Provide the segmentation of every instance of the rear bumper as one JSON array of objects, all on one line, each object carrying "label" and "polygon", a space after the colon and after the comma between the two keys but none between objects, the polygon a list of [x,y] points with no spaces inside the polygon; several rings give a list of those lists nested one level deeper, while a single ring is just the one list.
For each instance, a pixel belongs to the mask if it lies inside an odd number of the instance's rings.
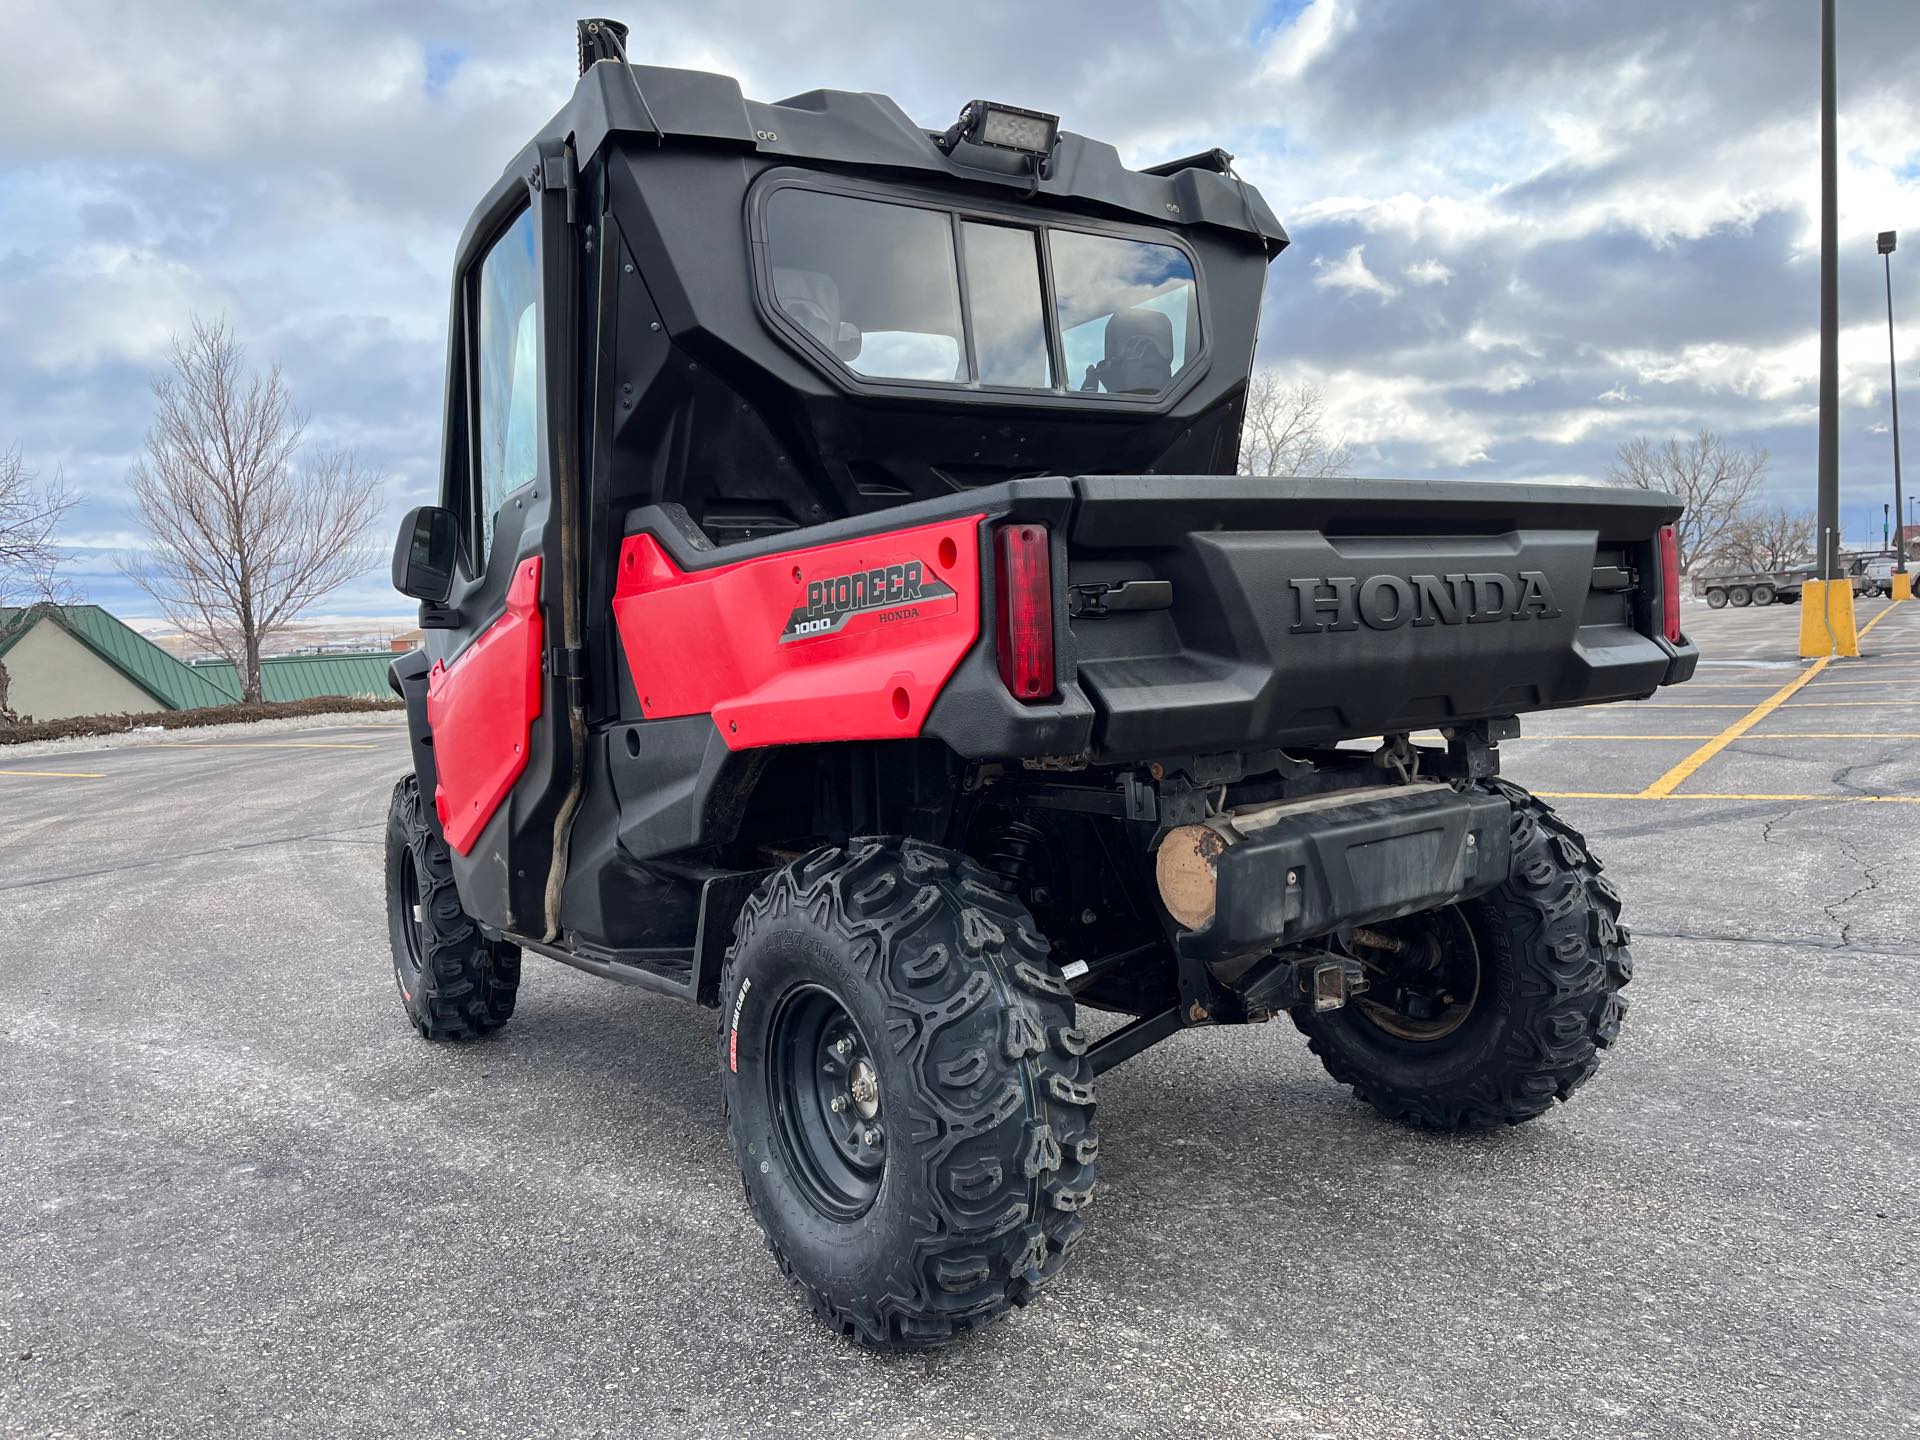
[{"label": "rear bumper", "polygon": [[1216,961],[1292,945],[1345,928],[1417,913],[1484,893],[1505,881],[1509,872],[1511,806],[1499,795],[1435,785],[1363,796],[1287,813],[1218,854],[1215,914],[1209,924],[1181,935],[1180,949],[1192,958]]}]

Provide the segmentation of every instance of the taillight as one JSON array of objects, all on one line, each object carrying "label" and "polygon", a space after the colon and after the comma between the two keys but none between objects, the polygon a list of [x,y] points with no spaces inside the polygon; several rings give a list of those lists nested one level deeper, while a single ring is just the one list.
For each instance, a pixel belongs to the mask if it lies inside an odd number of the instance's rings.
[{"label": "taillight", "polygon": [[1674,525],[1661,526],[1658,537],[1663,613],[1663,633],[1669,642],[1676,644],[1681,642],[1680,603],[1680,584],[1677,536]]},{"label": "taillight", "polygon": [[1054,640],[1049,536],[1045,525],[1009,523],[997,532],[998,574],[998,654],[1000,673],[1010,693],[1023,702],[1036,702],[1051,698],[1055,687]]}]

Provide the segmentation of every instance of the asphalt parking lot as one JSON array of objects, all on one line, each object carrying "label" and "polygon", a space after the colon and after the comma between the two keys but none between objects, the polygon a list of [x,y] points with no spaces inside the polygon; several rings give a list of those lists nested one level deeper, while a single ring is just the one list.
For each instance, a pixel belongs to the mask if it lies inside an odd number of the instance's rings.
[{"label": "asphalt parking lot", "polygon": [[1920,1433],[1920,1031],[1913,994],[1920,979],[1920,605],[1869,604],[1863,658],[1812,668],[1793,659],[1795,610],[1686,611],[1706,658],[1696,682],[1641,704],[1535,718],[1505,751],[1508,775],[1559,800],[1625,893],[1637,964],[1624,1040],[1572,1104],[1529,1126],[1484,1138],[1433,1138],[1390,1127],[1326,1078],[1290,1025],[1183,1034],[1102,1079],[1102,1187],[1074,1266],[1011,1323],[931,1356],[879,1357],[848,1348],[813,1320],[773,1266],[742,1204],[721,1128],[711,1015],[530,959],[516,1021],[492,1042],[449,1048],[417,1040],[393,997],[380,890],[384,807],[405,750],[392,723],[0,759],[0,1434],[11,1436],[1303,1436],[1885,1436]]}]

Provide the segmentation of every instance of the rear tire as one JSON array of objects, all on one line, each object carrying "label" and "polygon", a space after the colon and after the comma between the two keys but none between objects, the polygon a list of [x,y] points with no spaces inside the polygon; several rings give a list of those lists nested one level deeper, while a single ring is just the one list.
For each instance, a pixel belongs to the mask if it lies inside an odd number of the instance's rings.
[{"label": "rear tire", "polygon": [[[1505,885],[1436,915],[1457,914],[1471,933],[1478,975],[1465,1003],[1465,1014],[1443,1033],[1440,1022],[1411,1020],[1390,1030],[1368,1015],[1364,994],[1339,1010],[1317,1013],[1305,1005],[1292,1015],[1330,1074],[1387,1117],[1430,1130],[1475,1130],[1522,1123],[1564,1101],[1595,1072],[1601,1050],[1615,1043],[1628,1003],[1618,992],[1632,976],[1626,929],[1619,924],[1620,899],[1577,833],[1547,806],[1520,788],[1496,780],[1490,786],[1512,804],[1510,876]],[[1404,921],[1370,927],[1391,935]]]},{"label": "rear tire", "polygon": [[1714,609],[1725,608],[1728,603],[1728,595],[1724,589],[1712,589],[1707,592],[1707,602],[1710,608]]},{"label": "rear tire", "polygon": [[1746,587],[1734,587],[1728,592],[1730,602],[1734,608],[1744,608],[1750,605],[1753,599],[1753,593]]},{"label": "rear tire", "polygon": [[462,908],[452,877],[449,849],[425,816],[416,778],[410,774],[397,783],[392,794],[386,840],[387,896],[395,980],[408,1018],[423,1037],[433,1040],[463,1040],[487,1035],[503,1027],[514,1011],[521,966],[519,947],[488,940]]},{"label": "rear tire", "polygon": [[1093,1072],[1067,987],[1025,908],[961,855],[912,841],[863,839],[818,851],[770,876],[743,908],[722,977],[720,1063],[729,1133],[750,1208],[782,1268],[822,1318],[847,1337],[878,1348],[927,1348],[999,1319],[1057,1273],[1079,1236],[1096,1177]]},{"label": "rear tire", "polygon": [[1771,586],[1761,585],[1754,587],[1752,594],[1753,605],[1760,606],[1772,605],[1775,599],[1775,591]]}]

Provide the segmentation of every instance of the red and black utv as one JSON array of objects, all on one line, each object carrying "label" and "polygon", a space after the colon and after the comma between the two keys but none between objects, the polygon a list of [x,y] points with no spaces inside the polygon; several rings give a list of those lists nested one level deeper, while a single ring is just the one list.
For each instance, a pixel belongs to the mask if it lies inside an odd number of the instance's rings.
[{"label": "red and black utv", "polygon": [[883,96],[822,90],[759,104],[721,76],[628,65],[622,26],[583,21],[574,97],[510,166],[467,224],[455,262],[441,500],[405,520],[394,583],[420,602],[427,647],[394,663],[415,769],[395,788],[387,846],[391,941],[403,1006],[428,1038],[480,1037],[508,1021],[525,951],[718,1010],[723,1105],[749,1203],[782,1266],[831,1325],[875,1346],[933,1345],[1024,1304],[1066,1259],[1096,1188],[1098,1074],[1182,1028],[1292,1017],[1334,1077],[1391,1117],[1443,1130],[1521,1122],[1571,1095],[1618,1033],[1630,967],[1618,896],[1571,827],[1496,772],[1519,713],[1647,696],[1696,665],[1678,624],[1671,498],[1615,489],[1237,477],[1234,472],[1264,280],[1286,234],[1219,150],[1138,171],[1041,113],[975,100],[947,130],[925,130]]}]

